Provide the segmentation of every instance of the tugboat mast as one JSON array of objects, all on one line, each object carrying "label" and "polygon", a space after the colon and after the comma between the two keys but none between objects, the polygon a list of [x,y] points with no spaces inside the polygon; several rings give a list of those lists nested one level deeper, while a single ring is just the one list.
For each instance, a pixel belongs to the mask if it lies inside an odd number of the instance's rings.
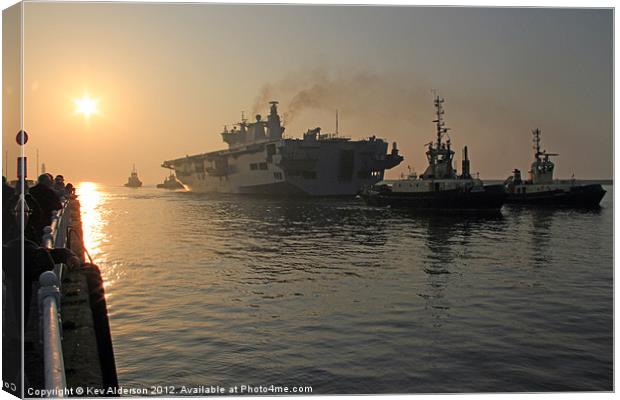
[{"label": "tugboat mast", "polygon": [[438,96],[435,96],[435,112],[437,115],[437,119],[433,120],[437,128],[437,148],[441,148],[441,136],[443,133],[445,128],[444,127],[445,123],[443,119],[444,110],[441,104],[445,101]]},{"label": "tugboat mast", "polygon": [[536,160],[540,160],[540,155],[544,154],[540,151],[540,138],[541,130],[537,128],[532,131],[533,136],[534,136],[533,140],[534,144],[534,149],[536,150],[535,155]]},{"label": "tugboat mast", "polygon": [[426,153],[429,165],[422,176],[425,179],[456,179],[456,172],[452,166],[453,157],[454,153],[451,149],[451,142],[449,138],[443,143],[442,136],[448,132],[449,128],[446,128],[443,116],[445,112],[443,108],[444,99],[439,96],[435,90],[433,90],[434,98],[434,105],[436,109],[436,119],[432,121],[436,124],[436,132],[437,138],[435,144],[431,141],[428,145],[428,149]]},{"label": "tugboat mast", "polygon": [[434,104],[436,109],[436,113],[437,119],[432,121],[436,123],[437,137],[437,149],[441,148],[441,138],[443,134],[448,132],[449,128],[445,128],[445,123],[443,119],[443,115],[445,112],[442,105],[445,100],[442,98],[434,90],[435,97]]}]

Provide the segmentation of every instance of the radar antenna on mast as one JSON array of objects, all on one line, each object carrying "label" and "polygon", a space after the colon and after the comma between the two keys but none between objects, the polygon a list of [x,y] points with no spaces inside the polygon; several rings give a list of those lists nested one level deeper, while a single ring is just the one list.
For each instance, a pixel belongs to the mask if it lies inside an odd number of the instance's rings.
[{"label": "radar antenna on mast", "polygon": [[557,156],[560,154],[556,153],[547,153],[546,150],[541,150],[540,140],[541,130],[537,128],[537,129],[532,130],[533,138],[533,149],[535,149],[535,158],[538,159],[543,155],[547,158],[551,156]]}]

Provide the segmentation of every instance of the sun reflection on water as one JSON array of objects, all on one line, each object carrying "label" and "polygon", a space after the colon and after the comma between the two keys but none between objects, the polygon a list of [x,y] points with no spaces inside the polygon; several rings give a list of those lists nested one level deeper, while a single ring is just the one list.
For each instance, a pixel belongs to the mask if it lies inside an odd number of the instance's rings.
[{"label": "sun reflection on water", "polygon": [[[76,193],[80,202],[80,208],[84,246],[92,258],[94,263],[99,267],[102,275],[106,301],[111,297],[109,290],[113,283],[118,279],[116,271],[117,263],[110,263],[107,256],[105,246],[108,242],[108,234],[107,230],[108,220],[110,216],[109,207],[109,194],[99,184],[92,182],[80,182],[76,188]],[[111,306],[108,302],[108,309],[111,313]]]},{"label": "sun reflection on water", "polygon": [[96,259],[96,256],[101,253],[101,247],[103,236],[103,227],[104,223],[102,218],[101,207],[103,200],[102,196],[97,184],[92,182],[82,182],[77,185],[76,191],[80,204],[83,233],[83,239],[85,247],[92,257]]}]

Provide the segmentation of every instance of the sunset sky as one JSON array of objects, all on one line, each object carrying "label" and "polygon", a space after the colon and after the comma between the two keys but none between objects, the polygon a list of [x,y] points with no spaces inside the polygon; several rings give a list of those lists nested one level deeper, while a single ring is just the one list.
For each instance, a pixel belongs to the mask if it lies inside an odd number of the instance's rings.
[{"label": "sunset sky", "polygon": [[[358,139],[374,135],[397,143],[406,161],[387,176],[396,177],[410,166],[421,173],[425,167],[424,144],[434,138],[432,88],[445,97],[446,125],[451,128],[451,140],[458,149],[468,144],[473,171],[479,171],[481,178],[506,178],[515,167],[527,172],[532,159],[531,128],[541,128],[544,148],[558,153],[556,177],[611,178],[613,161],[613,14],[611,10],[442,8],[401,7],[211,5],[189,4],[28,3],[24,4],[24,122],[28,134],[29,177],[34,178],[36,148],[50,173],[61,173],[70,181],[93,181],[119,185],[125,182],[134,162],[145,184],[160,182],[168,172],[159,166],[163,160],[225,148],[219,134],[224,126],[237,122],[243,109],[247,116],[267,113],[268,100],[279,100],[288,137],[299,137],[306,129],[321,126],[324,131],[334,131],[336,108],[340,116],[340,133]],[[19,128],[19,12],[4,10],[3,151],[9,151],[9,177],[14,179],[17,150],[14,137]],[[75,100],[87,95],[96,101],[97,112],[87,117],[76,112]],[[308,102],[298,102],[300,92]]]}]

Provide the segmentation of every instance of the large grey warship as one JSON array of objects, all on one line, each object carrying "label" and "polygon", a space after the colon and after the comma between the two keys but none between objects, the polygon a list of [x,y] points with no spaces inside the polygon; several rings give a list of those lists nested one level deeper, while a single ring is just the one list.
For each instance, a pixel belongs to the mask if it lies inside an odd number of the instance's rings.
[{"label": "large grey warship", "polygon": [[250,123],[244,118],[230,130],[226,126],[221,134],[224,142],[228,144],[228,149],[179,158],[162,162],[162,167],[174,170],[177,177],[190,191],[245,194],[259,194],[279,196],[354,196],[365,186],[371,185],[383,180],[385,170],[396,166],[403,160],[394,142],[390,153],[387,142],[374,136],[361,140],[354,140],[334,134],[322,134],[320,128],[311,129],[304,133],[302,139],[283,138],[284,129],[277,108],[278,102],[271,101],[269,114],[265,122],[260,115],[255,115],[255,122]]}]

